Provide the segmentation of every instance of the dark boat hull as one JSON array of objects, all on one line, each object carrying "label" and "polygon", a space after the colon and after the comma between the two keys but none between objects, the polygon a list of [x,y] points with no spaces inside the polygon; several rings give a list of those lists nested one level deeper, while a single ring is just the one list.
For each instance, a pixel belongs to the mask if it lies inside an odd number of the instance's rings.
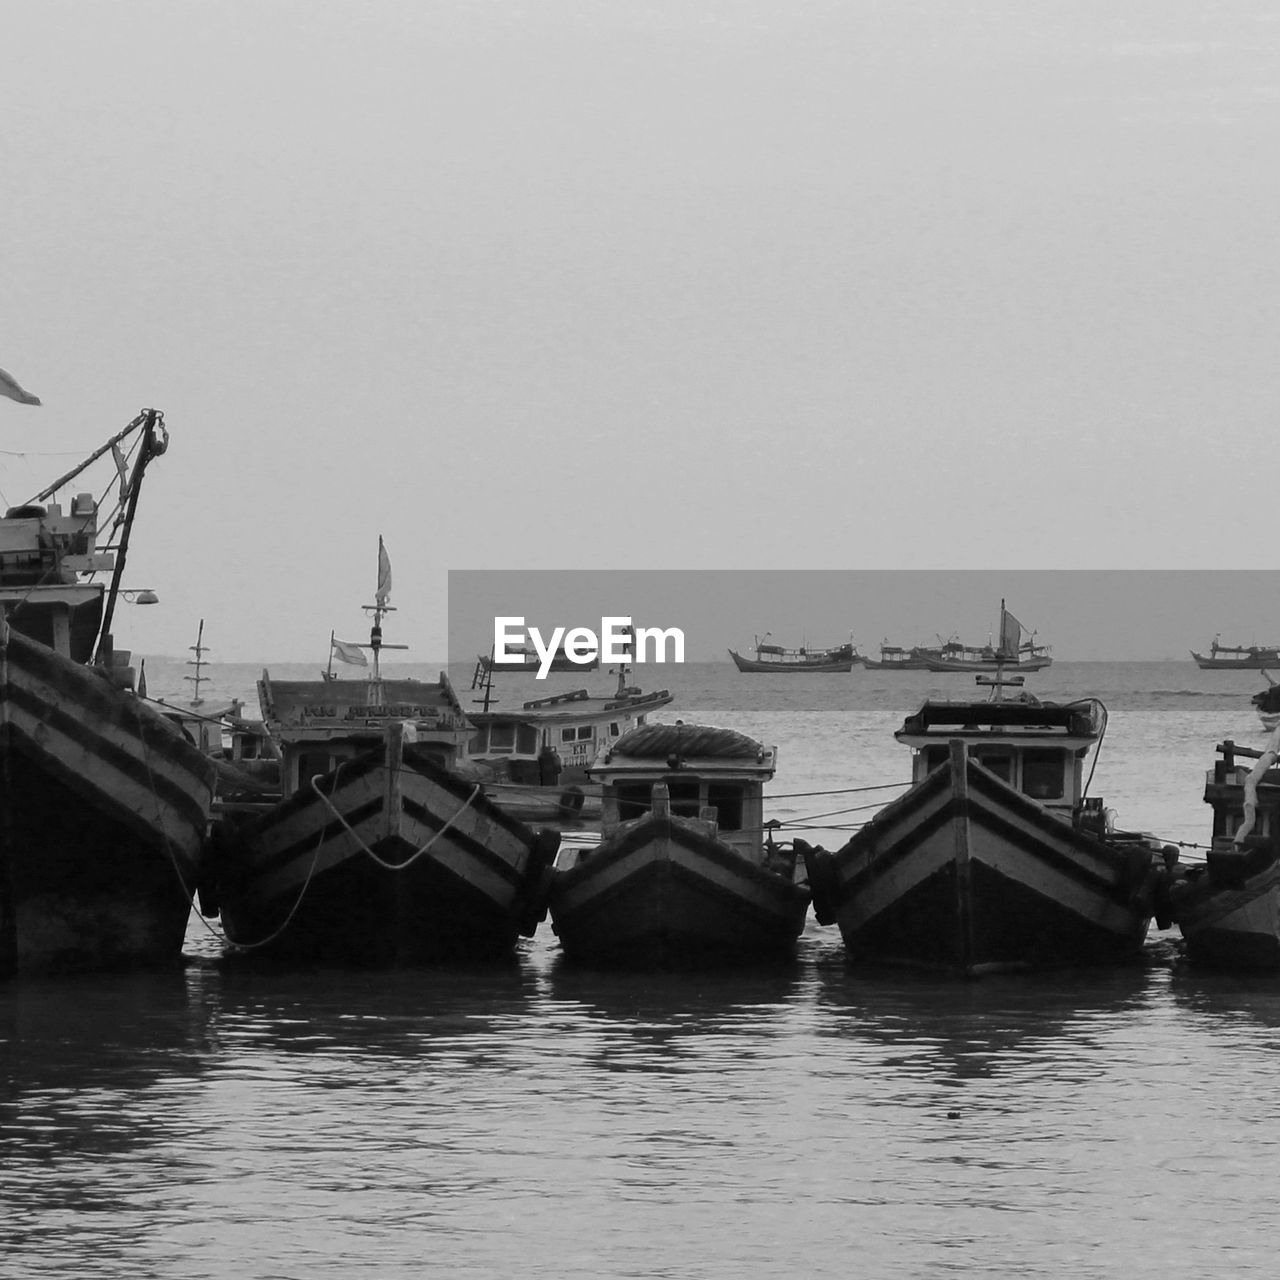
[{"label": "dark boat hull", "polygon": [[818,673],[849,673],[858,660],[854,658],[825,660],[809,662],[770,661],[748,658],[730,649],[730,654],[739,672],[764,673],[768,672],[785,673],[797,672]]},{"label": "dark boat hull", "polygon": [[179,964],[191,902],[200,875],[216,765],[150,707],[100,674],[0,625],[0,974]]},{"label": "dark boat hull", "polygon": [[806,919],[810,892],[791,875],[754,864],[692,820],[648,815],[625,825],[570,870],[557,870],[551,882],[549,912],[566,957],[579,963],[635,968],[676,968],[694,965],[771,960],[791,956]]},{"label": "dark boat hull", "polygon": [[215,902],[229,940],[247,953],[277,959],[353,965],[390,965],[493,958],[511,954],[518,937],[531,935],[545,914],[546,890],[558,834],[533,832],[492,805],[479,785],[455,778],[420,749],[392,740],[349,762],[245,825],[223,825],[215,846]]},{"label": "dark boat hull", "polygon": [[1280,969],[1280,862],[1273,850],[1217,857],[1211,852],[1207,865],[1173,884],[1168,895],[1168,914],[1184,938],[1188,959],[1197,965],[1234,971],[1274,972]]},{"label": "dark boat hull", "polygon": [[1247,670],[1252,671],[1275,670],[1280,668],[1280,654],[1273,650],[1232,658],[1219,658],[1191,651],[1191,656],[1201,670]]},{"label": "dark boat hull", "polygon": [[954,747],[948,761],[882,811],[840,852],[804,848],[818,922],[838,924],[849,959],[910,965],[974,976],[987,972],[1114,962],[1137,954],[1147,933],[1157,886],[1153,848],[1137,839],[1111,843],[1074,827],[1011,788]]},{"label": "dark boat hull", "polygon": [[1046,656],[1036,656],[1014,661],[999,663],[994,660],[984,660],[952,659],[931,656],[922,659],[925,670],[935,673],[993,673],[1016,674],[1045,669],[1052,665],[1053,658]]}]

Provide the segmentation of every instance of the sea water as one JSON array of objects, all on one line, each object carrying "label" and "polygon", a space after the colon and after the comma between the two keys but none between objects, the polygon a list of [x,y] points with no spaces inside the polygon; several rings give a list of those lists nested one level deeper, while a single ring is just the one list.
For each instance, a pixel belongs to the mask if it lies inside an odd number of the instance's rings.
[{"label": "sea water", "polygon": [[[192,915],[183,969],[171,973],[14,980],[0,987],[0,1276],[153,1277],[645,1277],[1270,1275],[1274,1271],[1273,1192],[1280,1140],[1280,979],[1207,975],[1186,965],[1176,931],[1152,931],[1141,959],[1125,967],[961,981],[846,968],[837,931],[809,920],[793,965],[682,975],[602,974],[566,967],[548,924],[509,963],[485,968],[261,973],[222,967],[216,924]],[[848,675],[746,675],[719,663],[644,670],[644,687],[668,686],[677,697],[655,718],[729,725],[779,747],[779,769],[766,804],[781,833],[833,846],[906,783],[909,753],[891,735],[925,695],[967,697],[973,677],[856,670]],[[1248,700],[1262,676],[1199,671],[1191,662],[1056,665],[1027,679],[1039,697],[1100,696],[1110,719],[1091,787],[1124,826],[1154,831],[1192,860],[1202,856],[1210,825],[1202,787],[1218,741],[1261,747],[1265,737]],[[206,698],[254,698],[255,667],[212,668]],[[185,698],[180,664],[151,664],[149,691]],[[494,681],[503,706],[548,691],[523,676]],[[311,666],[271,668],[281,678],[315,675]],[[610,685],[599,673],[557,687]],[[470,672],[454,672],[464,702]]]}]

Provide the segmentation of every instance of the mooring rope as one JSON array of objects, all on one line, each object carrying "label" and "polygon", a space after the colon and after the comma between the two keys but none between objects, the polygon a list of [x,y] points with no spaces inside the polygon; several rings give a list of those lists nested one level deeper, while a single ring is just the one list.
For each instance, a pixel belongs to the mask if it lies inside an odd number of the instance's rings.
[{"label": "mooring rope", "polygon": [[[379,857],[357,832],[351,826],[326,795],[318,789],[319,775],[311,777],[310,784],[313,791],[323,802],[332,814],[353,838],[361,850],[376,864],[389,871],[399,872],[408,869],[440,838],[448,831],[483,791],[482,784],[476,784],[470,796],[430,838],[405,860],[399,863],[391,863]],[[337,789],[338,777],[342,763],[332,772],[333,789]]]}]

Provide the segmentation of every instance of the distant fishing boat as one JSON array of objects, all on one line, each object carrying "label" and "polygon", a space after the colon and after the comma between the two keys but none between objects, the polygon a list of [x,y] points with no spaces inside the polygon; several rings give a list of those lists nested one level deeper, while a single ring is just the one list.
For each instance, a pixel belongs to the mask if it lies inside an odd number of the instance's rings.
[{"label": "distant fishing boat", "polygon": [[852,643],[823,648],[806,646],[790,649],[768,642],[770,632],[763,637],[756,637],[754,643],[754,657],[749,657],[730,648],[728,652],[740,672],[788,672],[833,673],[849,672],[861,659]]},{"label": "distant fishing boat", "polygon": [[1280,646],[1226,646],[1219,643],[1219,636],[1214,636],[1208,655],[1192,650],[1191,656],[1201,670],[1261,670],[1280,667]]},{"label": "distant fishing boat", "polygon": [[[155,602],[153,591],[124,591],[121,583],[145,469],[169,444],[162,414],[147,409],[88,459],[0,521],[0,941],[0,976],[39,971],[179,964],[193,895],[201,874],[215,771],[214,762],[137,692],[129,652],[114,649],[112,626],[117,601]],[[121,485],[110,545],[99,549],[100,504],[91,493],[77,493],[66,508],[52,497],[108,451],[113,454]]]},{"label": "distant fishing boat", "polygon": [[860,658],[864,667],[874,670],[928,670],[928,665],[925,659],[918,656],[914,650],[898,646],[891,645],[885,640],[880,646],[878,660],[865,655]]},{"label": "distant fishing boat", "polygon": [[1025,638],[1025,630],[1017,618],[1008,611],[1002,599],[1000,609],[999,640],[995,645],[969,646],[952,639],[935,648],[917,647],[910,652],[931,672],[994,673],[1005,671],[1029,672],[1044,669],[1052,664],[1049,647],[1035,643],[1033,633]]},{"label": "distant fishing boat", "polygon": [[492,803],[479,782],[453,771],[473,730],[445,674],[436,683],[383,677],[379,655],[394,646],[383,641],[382,618],[390,610],[390,563],[380,538],[378,582],[368,645],[331,639],[331,653],[342,661],[371,667],[366,680],[339,679],[327,669],[318,680],[280,681],[264,671],[258,687],[263,720],[281,750],[281,801],[255,812],[229,813],[215,825],[212,840],[214,878],[201,909],[220,914],[228,940],[247,953],[308,963],[391,965],[504,956],[545,917],[547,883],[559,833],[536,834]]}]

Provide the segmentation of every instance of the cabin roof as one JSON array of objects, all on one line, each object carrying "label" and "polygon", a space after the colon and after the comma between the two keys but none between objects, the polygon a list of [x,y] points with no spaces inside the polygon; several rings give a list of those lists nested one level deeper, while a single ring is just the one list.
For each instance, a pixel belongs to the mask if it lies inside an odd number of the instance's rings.
[{"label": "cabin roof", "polygon": [[616,696],[592,696],[584,689],[527,701],[517,709],[490,708],[486,711],[469,711],[468,716],[478,726],[515,723],[532,724],[575,723],[587,720],[606,721],[621,712],[650,710],[669,704],[674,698],[666,689],[645,694]]},{"label": "cabin roof", "polygon": [[908,718],[894,735],[899,741],[915,742],[973,735],[987,737],[997,734],[1003,737],[1026,736],[1037,741],[1049,737],[1086,743],[1095,740],[1100,734],[1096,704],[1085,701],[1064,704],[1040,701],[1030,698],[1016,698],[997,702],[981,700],[952,701],[927,700]]}]

